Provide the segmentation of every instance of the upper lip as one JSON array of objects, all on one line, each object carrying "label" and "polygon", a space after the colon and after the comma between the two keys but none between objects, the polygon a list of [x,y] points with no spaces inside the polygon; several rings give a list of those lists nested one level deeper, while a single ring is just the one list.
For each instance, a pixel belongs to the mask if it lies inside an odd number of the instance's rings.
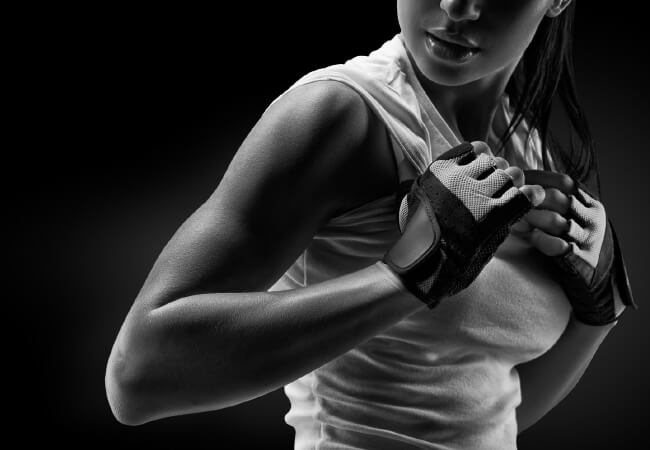
[{"label": "upper lip", "polygon": [[460,45],[466,47],[476,49],[480,47],[473,41],[463,36],[456,34],[451,34],[443,30],[427,30],[427,33],[431,34],[440,39],[446,41]]}]

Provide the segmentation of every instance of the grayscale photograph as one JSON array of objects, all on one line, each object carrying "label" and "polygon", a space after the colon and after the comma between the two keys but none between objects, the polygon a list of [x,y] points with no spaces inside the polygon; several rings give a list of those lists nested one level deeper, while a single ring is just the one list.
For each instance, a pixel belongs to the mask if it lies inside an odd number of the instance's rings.
[{"label": "grayscale photograph", "polygon": [[645,13],[628,4],[599,4],[582,0],[397,0],[336,2],[116,5],[65,6],[29,25],[40,33],[21,55],[37,66],[28,76],[28,150],[18,151],[23,180],[18,202],[21,302],[28,309],[17,316],[26,340],[24,386],[16,391],[24,438],[63,448],[371,450],[504,450],[649,449],[647,410],[650,330],[643,259],[648,255],[649,99]]}]

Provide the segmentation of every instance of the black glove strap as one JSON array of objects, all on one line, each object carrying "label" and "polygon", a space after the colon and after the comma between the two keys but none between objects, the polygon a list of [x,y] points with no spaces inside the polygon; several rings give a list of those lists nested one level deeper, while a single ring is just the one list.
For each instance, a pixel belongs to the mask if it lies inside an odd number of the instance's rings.
[{"label": "black glove strap", "polygon": [[[604,246],[601,252],[601,260],[611,262],[609,266],[598,267],[596,271],[578,256],[571,252],[554,257],[557,264],[564,273],[559,275],[563,280],[563,286],[572,304],[576,318],[584,323],[596,326],[609,324],[618,320],[622,313],[617,314],[614,281],[623,304],[638,309],[633,299],[621,250],[612,222],[608,220],[605,240],[611,239],[611,244]],[[583,282],[591,278],[591,282],[588,287]]]},{"label": "black glove strap", "polygon": [[638,307],[633,297],[627,272],[620,245],[612,222],[610,218],[609,223],[611,228],[614,245],[614,261],[612,271],[612,276],[614,277],[621,296],[621,299],[626,306],[630,306],[637,311]]}]

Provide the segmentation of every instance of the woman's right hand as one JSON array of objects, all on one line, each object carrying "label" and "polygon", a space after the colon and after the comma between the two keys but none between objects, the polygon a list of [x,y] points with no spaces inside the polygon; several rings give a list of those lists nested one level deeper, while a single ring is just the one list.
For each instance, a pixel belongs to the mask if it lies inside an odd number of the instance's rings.
[{"label": "woman's right hand", "polygon": [[447,151],[430,164],[426,171],[415,179],[408,194],[403,198],[399,211],[399,225],[402,235],[381,260],[396,273],[410,291],[432,309],[445,297],[455,294],[473,282],[507,236],[512,225],[534,206],[538,205],[544,200],[545,190],[539,185],[524,185],[524,173],[517,167],[510,167],[505,159],[492,156],[486,143],[479,141],[463,143]]}]

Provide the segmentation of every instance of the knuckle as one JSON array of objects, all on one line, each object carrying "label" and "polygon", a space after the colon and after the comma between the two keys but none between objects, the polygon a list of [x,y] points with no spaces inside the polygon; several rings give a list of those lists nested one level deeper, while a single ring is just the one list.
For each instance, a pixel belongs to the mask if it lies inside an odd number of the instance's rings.
[{"label": "knuckle", "polygon": [[550,188],[548,189],[547,190],[547,196],[550,201],[557,203],[563,203],[562,199],[563,199],[564,196],[561,191],[556,188]]},{"label": "knuckle", "polygon": [[571,200],[570,196],[564,195],[563,193],[559,192],[555,195],[557,195],[557,200],[562,207],[566,209],[569,209],[572,200]]},{"label": "knuckle", "polygon": [[559,228],[564,227],[566,223],[566,220],[558,213],[554,213],[552,216],[552,225]]},{"label": "knuckle", "polygon": [[516,167],[508,167],[506,170],[507,174],[508,172],[512,178],[520,180],[524,180],[524,176],[523,172],[520,168]]},{"label": "knuckle", "polygon": [[573,179],[567,174],[562,174],[561,177],[560,181],[564,189],[568,191],[572,189],[573,189],[574,185]]},{"label": "knuckle", "polygon": [[526,190],[530,190],[531,194],[531,198],[538,200],[542,203],[546,198],[546,194],[545,190],[541,186],[535,185],[530,185],[528,189]]},{"label": "knuckle", "polygon": [[489,150],[489,145],[484,141],[476,140],[478,141],[472,141],[471,144],[476,152],[484,151]]},{"label": "knuckle", "polygon": [[494,157],[494,161],[495,165],[502,169],[506,169],[509,168],[509,164],[506,159],[505,159],[501,157]]}]

